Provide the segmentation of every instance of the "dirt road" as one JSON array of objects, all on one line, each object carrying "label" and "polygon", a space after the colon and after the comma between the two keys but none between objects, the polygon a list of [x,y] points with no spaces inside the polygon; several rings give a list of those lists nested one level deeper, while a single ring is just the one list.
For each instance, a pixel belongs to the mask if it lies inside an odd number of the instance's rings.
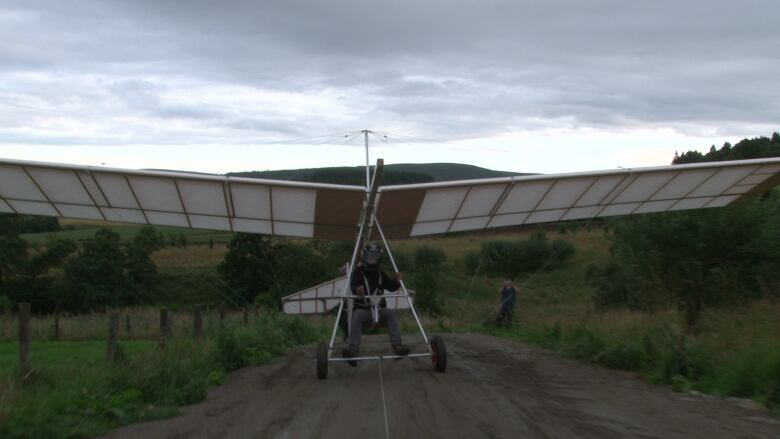
[{"label": "dirt road", "polygon": [[[448,370],[445,374],[434,373],[428,358],[382,362],[382,373],[390,438],[780,438],[780,422],[759,409],[744,407],[737,402],[696,395],[678,393],[648,384],[632,375],[558,358],[542,350],[519,343],[478,335],[446,336],[450,354]],[[332,365],[327,381],[317,381],[313,361],[305,356],[314,352],[310,346],[305,351],[297,350],[269,366],[243,369],[230,376],[229,383],[212,390],[205,402],[184,409],[184,414],[176,418],[129,426],[111,434],[111,438],[383,438],[386,434],[378,362],[364,363],[355,369],[342,364]]]}]

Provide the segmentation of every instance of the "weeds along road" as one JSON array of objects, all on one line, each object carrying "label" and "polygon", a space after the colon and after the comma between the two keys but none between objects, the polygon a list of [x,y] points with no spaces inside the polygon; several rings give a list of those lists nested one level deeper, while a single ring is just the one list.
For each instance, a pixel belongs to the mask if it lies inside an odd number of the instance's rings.
[{"label": "weeds along road", "polygon": [[[760,409],[743,407],[733,401],[681,393],[648,384],[631,374],[614,371],[555,357],[542,350],[512,341],[477,335],[450,335],[446,337],[449,351],[448,371],[442,374],[434,372],[428,358],[383,362],[382,369],[390,437],[403,438],[780,438],[780,422]],[[107,436],[113,438],[385,438],[384,413],[377,362],[361,363],[357,368],[331,363],[329,378],[324,381],[317,380],[312,355],[315,348],[309,347],[291,352],[271,365],[240,370],[232,375],[227,383],[211,391],[205,402],[185,408],[179,417],[125,427]],[[366,338],[384,348],[387,338]]]}]

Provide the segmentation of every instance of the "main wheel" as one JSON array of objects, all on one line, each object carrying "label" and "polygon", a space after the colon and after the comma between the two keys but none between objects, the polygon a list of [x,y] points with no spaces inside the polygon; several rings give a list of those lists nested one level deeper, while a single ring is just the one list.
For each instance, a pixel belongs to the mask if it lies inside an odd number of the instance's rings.
[{"label": "main wheel", "polygon": [[324,342],[320,342],[317,347],[316,359],[317,377],[322,380],[326,379],[328,374],[328,345]]},{"label": "main wheel", "polygon": [[432,353],[432,361],[435,372],[443,372],[446,370],[447,362],[447,353],[445,344],[444,339],[439,336],[433,336],[430,341],[430,345]]}]

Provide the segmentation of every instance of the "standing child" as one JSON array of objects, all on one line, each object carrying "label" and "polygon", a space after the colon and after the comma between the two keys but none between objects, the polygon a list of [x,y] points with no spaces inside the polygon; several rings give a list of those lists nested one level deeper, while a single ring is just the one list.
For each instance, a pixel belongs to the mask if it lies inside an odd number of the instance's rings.
[{"label": "standing child", "polygon": [[516,300],[516,290],[513,284],[513,278],[507,275],[499,291],[501,298],[501,305],[496,324],[500,326],[511,326]]}]

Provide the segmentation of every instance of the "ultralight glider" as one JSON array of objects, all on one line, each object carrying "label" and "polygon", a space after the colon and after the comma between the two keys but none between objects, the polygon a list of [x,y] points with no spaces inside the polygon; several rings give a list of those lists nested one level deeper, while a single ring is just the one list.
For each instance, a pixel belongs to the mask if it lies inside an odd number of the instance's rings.
[{"label": "ultralight glider", "polygon": [[[329,362],[348,360],[334,355],[335,340],[342,309],[350,312],[355,295],[348,288],[361,247],[369,240],[382,240],[395,273],[399,271],[387,240],[469,231],[612,216],[726,206],[752,194],[760,194],[780,183],[780,158],[717,162],[564,174],[522,176],[390,186],[382,186],[383,160],[378,160],[371,176],[367,151],[366,187],[245,178],[177,172],[134,170],[0,159],[0,212],[122,222],[321,239],[357,239],[344,276],[283,298],[283,310],[290,314],[328,313],[338,308],[330,342],[319,344],[316,358],[318,378],[327,378]],[[391,309],[409,309],[427,346],[427,352],[409,353],[410,357],[429,356],[436,371],[446,370],[446,349],[443,338],[427,336],[409,291],[403,283],[399,292],[371,298],[372,308],[378,309],[381,297]],[[398,356],[382,355],[353,358],[349,360],[381,360]],[[367,149],[370,131],[363,130]]]}]

